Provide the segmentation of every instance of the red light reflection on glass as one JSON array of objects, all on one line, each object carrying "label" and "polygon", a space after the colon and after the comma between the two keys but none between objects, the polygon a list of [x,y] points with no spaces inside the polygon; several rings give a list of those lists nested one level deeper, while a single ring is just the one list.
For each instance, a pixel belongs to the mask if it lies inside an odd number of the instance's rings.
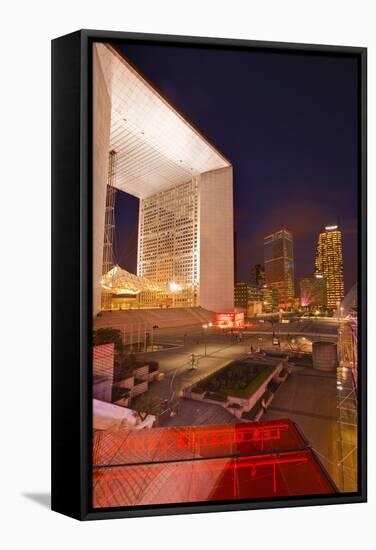
[{"label": "red light reflection on glass", "polygon": [[265,498],[283,496],[334,493],[336,488],[292,422],[288,420],[278,420],[271,422],[243,423],[228,425],[193,427],[156,428],[149,430],[125,430],[113,433],[96,432],[94,438],[93,507],[109,507],[241,499]]},{"label": "red light reflection on glass", "polygon": [[156,438],[139,437],[128,442],[126,447],[130,451],[136,451],[144,450],[150,451],[158,449],[161,450],[168,450],[185,449],[190,450],[195,447],[204,448],[243,443],[249,443],[274,440],[279,440],[281,436],[281,432],[288,429],[288,424],[277,424],[268,426],[254,427],[247,427],[243,429],[235,429],[231,426],[213,430],[207,429],[204,431],[192,431],[185,434],[174,434],[168,433],[160,435]]}]

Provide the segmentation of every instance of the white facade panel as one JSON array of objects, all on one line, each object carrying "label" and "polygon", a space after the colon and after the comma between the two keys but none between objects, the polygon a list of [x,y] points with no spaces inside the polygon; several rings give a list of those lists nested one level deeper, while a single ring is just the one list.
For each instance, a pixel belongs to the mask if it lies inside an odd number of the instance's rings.
[{"label": "white facade panel", "polygon": [[199,207],[200,255],[200,280],[199,305],[213,311],[232,311],[234,306],[234,236],[233,213],[233,192],[232,167],[205,173],[200,176]]},{"label": "white facade panel", "polygon": [[101,307],[101,287],[105,218],[105,211],[110,141],[111,107],[111,103],[98,57],[96,46],[94,46],[93,51],[93,313],[94,315],[100,311]]}]

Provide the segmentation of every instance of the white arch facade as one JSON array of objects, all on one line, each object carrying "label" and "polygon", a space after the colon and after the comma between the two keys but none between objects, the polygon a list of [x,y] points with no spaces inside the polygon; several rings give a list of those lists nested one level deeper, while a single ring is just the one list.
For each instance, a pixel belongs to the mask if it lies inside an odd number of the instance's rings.
[{"label": "white arch facade", "polygon": [[192,303],[180,305],[201,306],[213,311],[233,310],[234,276],[233,221],[233,188],[231,164],[138,73],[117,51],[107,44],[98,43],[93,46],[93,314],[100,312],[104,227],[109,151],[114,150],[117,154],[115,188],[140,198],[137,274],[161,284],[172,284],[192,289]]}]

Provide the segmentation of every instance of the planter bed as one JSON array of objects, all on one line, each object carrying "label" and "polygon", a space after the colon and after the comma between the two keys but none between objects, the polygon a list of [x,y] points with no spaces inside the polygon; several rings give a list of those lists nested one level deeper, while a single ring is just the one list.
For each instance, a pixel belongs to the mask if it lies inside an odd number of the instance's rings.
[{"label": "planter bed", "polygon": [[253,363],[245,361],[243,362],[237,361],[230,364],[200,381],[197,385],[192,388],[193,392],[198,393],[200,389],[207,392],[205,397],[210,399],[209,394],[210,393],[223,397],[223,401],[227,400],[227,397],[233,397],[243,399],[248,399],[265,381],[276,370],[276,366]]},{"label": "planter bed", "polygon": [[224,395],[220,393],[212,392],[206,392],[205,397],[206,399],[219,402],[224,403],[227,401],[227,397]]}]

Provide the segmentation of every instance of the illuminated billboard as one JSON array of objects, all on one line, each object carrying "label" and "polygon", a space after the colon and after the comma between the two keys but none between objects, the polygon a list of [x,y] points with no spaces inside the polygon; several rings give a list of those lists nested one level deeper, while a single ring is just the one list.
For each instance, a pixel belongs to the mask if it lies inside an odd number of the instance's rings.
[{"label": "illuminated billboard", "polygon": [[223,328],[244,328],[244,313],[240,312],[220,312],[215,314],[215,323],[218,327]]}]

